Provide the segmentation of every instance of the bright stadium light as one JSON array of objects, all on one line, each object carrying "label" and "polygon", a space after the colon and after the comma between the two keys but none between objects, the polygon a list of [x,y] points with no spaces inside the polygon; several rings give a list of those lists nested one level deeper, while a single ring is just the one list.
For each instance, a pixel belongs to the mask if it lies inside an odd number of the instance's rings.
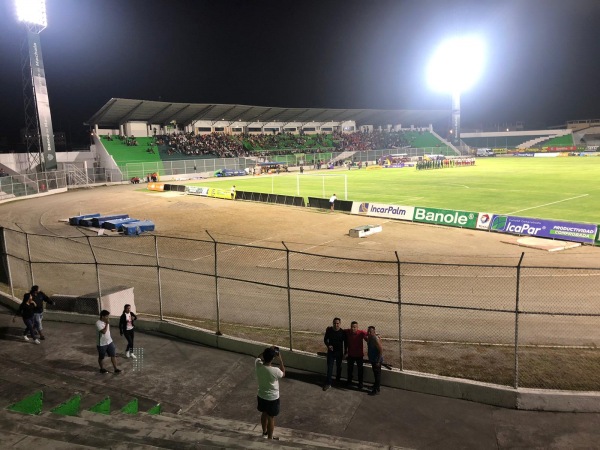
[{"label": "bright stadium light", "polygon": [[447,40],[442,43],[433,54],[427,67],[427,78],[430,89],[452,95],[452,110],[453,138],[455,143],[460,143],[460,95],[474,85],[481,76],[485,63],[485,45],[482,39],[475,36],[467,36]]},{"label": "bright stadium light", "polygon": [[28,172],[53,170],[57,168],[55,149],[54,134],[52,124],[47,85],[41,47],[40,34],[47,26],[47,18],[45,0],[15,0],[15,10],[17,18],[23,24],[24,32],[24,38],[21,48],[21,64],[25,121],[25,142],[29,163]]},{"label": "bright stadium light", "polygon": [[19,21],[41,26],[46,29],[47,25],[47,21],[45,0],[15,0],[16,11],[17,17]]}]

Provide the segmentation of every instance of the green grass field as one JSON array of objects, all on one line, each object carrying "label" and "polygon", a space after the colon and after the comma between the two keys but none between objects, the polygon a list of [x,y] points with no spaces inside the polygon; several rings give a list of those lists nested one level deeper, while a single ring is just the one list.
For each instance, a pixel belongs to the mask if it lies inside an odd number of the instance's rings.
[{"label": "green grass field", "polygon": [[[479,158],[475,166],[419,171],[413,168],[375,170],[369,171],[362,169],[309,172],[314,173],[347,175],[348,200],[373,202],[409,206],[422,206],[472,211],[479,211],[522,216],[600,224],[600,157],[562,157],[558,158]],[[297,177],[295,173],[271,176],[227,178],[222,180],[197,182],[192,185],[219,187],[227,190],[235,183],[237,190],[292,195],[298,195]],[[344,178],[331,176],[323,177],[301,176],[300,196],[328,197],[335,192],[339,199],[344,199]]]}]

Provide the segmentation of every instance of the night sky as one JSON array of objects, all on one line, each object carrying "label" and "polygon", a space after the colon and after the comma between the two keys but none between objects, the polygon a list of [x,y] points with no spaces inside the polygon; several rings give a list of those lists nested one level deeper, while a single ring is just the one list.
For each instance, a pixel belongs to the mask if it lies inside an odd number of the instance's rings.
[{"label": "night sky", "polygon": [[[82,125],[112,97],[178,102],[223,103],[286,107],[405,109],[450,109],[451,97],[430,92],[424,77],[429,56],[442,40],[454,35],[478,33],[487,41],[488,61],[482,80],[462,96],[462,128],[523,121],[528,129],[560,125],[569,120],[600,118],[600,0],[393,0],[296,0],[292,1],[212,0],[47,0],[48,28],[40,34],[54,130],[68,132],[73,142],[87,129]],[[23,26],[16,21],[12,0],[0,0],[0,81],[2,100],[0,111],[0,136],[17,136],[24,123],[20,61]]]}]

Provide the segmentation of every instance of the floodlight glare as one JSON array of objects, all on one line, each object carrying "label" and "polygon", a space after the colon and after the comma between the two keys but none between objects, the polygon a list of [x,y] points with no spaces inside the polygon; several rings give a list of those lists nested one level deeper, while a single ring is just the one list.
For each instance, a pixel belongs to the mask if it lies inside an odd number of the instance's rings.
[{"label": "floodlight glare", "polygon": [[430,87],[435,91],[453,94],[465,92],[476,82],[481,75],[485,61],[485,45],[480,38],[473,36],[449,39],[441,44],[434,53],[427,67],[427,77]]},{"label": "floodlight glare", "polygon": [[41,26],[44,28],[47,27],[46,7],[45,0],[15,0],[16,11],[17,17],[19,21]]}]

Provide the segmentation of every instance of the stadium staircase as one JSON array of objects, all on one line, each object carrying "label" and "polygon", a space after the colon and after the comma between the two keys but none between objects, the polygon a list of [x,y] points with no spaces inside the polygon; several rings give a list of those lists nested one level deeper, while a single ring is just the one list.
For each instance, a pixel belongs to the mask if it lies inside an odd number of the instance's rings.
[{"label": "stadium staircase", "polygon": [[72,164],[65,164],[65,168],[68,173],[69,177],[69,184],[74,185],[89,185],[90,181],[85,170],[76,166]]},{"label": "stadium staircase", "polygon": [[353,155],[357,153],[357,151],[344,151],[336,157],[330,160],[334,163],[337,162],[337,161],[351,159]]},{"label": "stadium staircase", "polygon": [[205,415],[201,412],[182,411],[180,405],[168,402],[158,402],[145,394],[143,384],[132,390],[111,381],[112,373],[87,377],[72,374],[69,369],[80,366],[79,362],[57,360],[53,369],[33,364],[25,358],[16,359],[3,354],[8,363],[0,375],[0,448],[31,448],[74,449],[92,448],[135,449],[166,448],[173,449],[221,448],[234,449],[240,448],[323,449],[389,449],[389,446],[333,436],[277,427],[276,434],[281,440],[268,442],[263,438],[257,412],[255,424]]},{"label": "stadium staircase", "polygon": [[442,137],[432,130],[429,133],[433,136],[440,142],[444,145],[448,147],[453,151],[454,151],[455,155],[459,156],[462,154],[468,154],[468,147],[466,146],[461,142],[461,149],[459,149],[452,144],[451,142],[444,139]]},{"label": "stadium staircase", "polygon": [[[111,393],[111,397],[104,396],[98,392],[85,396],[76,394],[48,411],[42,411],[46,396],[58,398],[59,393],[45,390],[34,393],[21,401],[2,409],[0,413],[0,448],[25,448],[31,446],[39,448],[68,449],[99,448],[126,449],[166,448],[173,449],[200,448],[264,448],[267,442],[262,436],[262,431],[259,423],[250,423],[207,416],[186,417],[172,412],[161,412],[161,405],[156,405],[147,412],[138,412],[138,399],[123,398],[122,394]],[[281,440],[269,442],[269,448],[290,449],[381,449],[390,447],[367,442],[277,427],[276,434]],[[126,402],[120,409],[110,408],[116,404],[121,405]],[[66,395],[63,388],[60,393]]]},{"label": "stadium staircase", "polygon": [[[548,140],[557,138],[558,137],[566,136],[571,134],[570,129],[565,131],[557,134],[553,136],[545,136],[539,137],[526,141],[522,143],[517,146],[518,149],[527,149],[537,145],[538,144]],[[572,142],[568,145],[573,145]]]}]

